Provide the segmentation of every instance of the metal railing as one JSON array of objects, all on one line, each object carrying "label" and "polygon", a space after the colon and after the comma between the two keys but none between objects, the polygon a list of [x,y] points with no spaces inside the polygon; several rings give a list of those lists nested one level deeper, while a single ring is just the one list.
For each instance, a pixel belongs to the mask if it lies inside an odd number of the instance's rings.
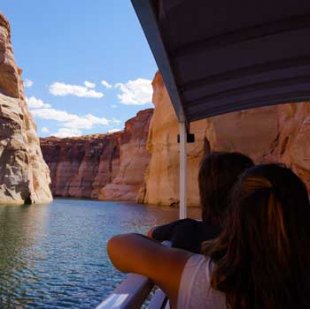
[{"label": "metal railing", "polygon": [[154,285],[152,281],[146,277],[140,275],[134,274],[129,274],[127,278],[96,308],[99,309],[136,309],[141,307],[145,301],[147,297],[151,291]]}]

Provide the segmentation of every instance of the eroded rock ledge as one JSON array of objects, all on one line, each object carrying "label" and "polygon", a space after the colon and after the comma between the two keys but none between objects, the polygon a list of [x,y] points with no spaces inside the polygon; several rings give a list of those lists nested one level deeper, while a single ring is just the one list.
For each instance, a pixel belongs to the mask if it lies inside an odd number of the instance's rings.
[{"label": "eroded rock ledge", "polygon": [[11,44],[10,26],[5,17],[0,12],[0,204],[42,203],[52,201],[52,196],[49,187],[50,182],[49,171],[47,166],[43,159],[35,124],[30,114],[25,101],[23,82],[21,78],[22,70],[17,67],[15,61]]}]

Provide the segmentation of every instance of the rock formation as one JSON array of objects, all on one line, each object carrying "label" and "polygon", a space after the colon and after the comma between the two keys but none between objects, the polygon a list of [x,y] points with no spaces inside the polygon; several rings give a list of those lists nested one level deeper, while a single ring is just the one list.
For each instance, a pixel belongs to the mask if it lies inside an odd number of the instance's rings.
[{"label": "rock formation", "polygon": [[62,139],[54,137],[45,138],[41,139],[41,145],[44,157],[51,170],[52,186],[52,191],[54,196],[101,199],[104,200],[131,200],[135,201],[138,193],[144,183],[144,172],[149,161],[149,155],[146,150],[146,143],[150,119],[154,109],[148,109],[139,112],[136,116],[126,122],[124,131],[108,134],[101,134]]},{"label": "rock formation", "polygon": [[[190,126],[190,131],[196,135],[196,142],[188,145],[188,199],[189,205],[199,205],[197,178],[200,161],[203,155],[211,150],[224,151],[238,151],[247,154],[257,162],[282,162],[293,168],[302,178],[310,191],[310,103],[300,103],[296,104],[286,104],[231,113],[194,122]],[[147,149],[151,154],[151,158],[145,179],[145,192],[138,198],[145,203],[170,205],[178,203],[179,155],[177,140],[177,135],[179,131],[178,124],[166,89],[158,72],[153,80],[153,100],[155,107],[154,115],[151,121],[147,145]]]},{"label": "rock formation", "polygon": [[36,203],[44,203],[52,200],[51,193],[49,187],[50,180],[48,168],[43,159],[38,138],[36,132],[36,127],[28,110],[25,100],[23,83],[21,77],[22,71],[16,65],[11,44],[10,24],[0,12],[0,203],[5,204]]},{"label": "rock formation", "polygon": [[[51,170],[52,182],[52,191],[57,196],[85,197],[106,200],[136,200],[143,203],[170,205],[177,204],[179,196],[179,146],[177,142],[177,136],[179,128],[168,94],[160,75],[157,73],[153,82],[153,100],[155,107],[154,114],[151,109],[139,112],[137,116],[127,121],[123,132],[105,135],[95,135],[76,138],[59,139],[52,137],[41,140],[42,149],[46,160]],[[200,161],[205,154],[212,150],[219,151],[238,151],[247,154],[257,162],[282,162],[293,168],[302,178],[310,191],[310,103],[300,103],[296,104],[286,104],[237,112],[193,122],[190,127],[191,132],[195,134],[196,142],[188,145],[188,199],[189,205],[199,205],[199,198],[197,180]]]},{"label": "rock formation", "polygon": [[99,194],[99,199],[110,200],[139,200],[138,193],[144,192],[144,175],[150,159],[150,155],[146,149],[146,144],[151,116],[153,113],[153,109],[148,109],[139,112],[136,117],[129,120],[125,123],[125,129],[120,139],[120,164],[118,173],[111,183],[104,187]]},{"label": "rock formation", "polygon": [[279,126],[278,135],[273,146],[272,154],[275,158],[289,166],[302,178],[310,193],[310,103],[301,103],[299,104],[287,104],[282,106],[278,106],[278,112]]},{"label": "rock formation", "polygon": [[119,165],[119,134],[115,133],[110,135],[104,135],[102,134],[68,138],[62,138],[50,137],[41,139],[41,146],[45,160],[49,166],[51,173],[52,184],[51,188],[54,196],[89,198],[97,198],[99,192],[102,187],[111,182],[116,175]]}]

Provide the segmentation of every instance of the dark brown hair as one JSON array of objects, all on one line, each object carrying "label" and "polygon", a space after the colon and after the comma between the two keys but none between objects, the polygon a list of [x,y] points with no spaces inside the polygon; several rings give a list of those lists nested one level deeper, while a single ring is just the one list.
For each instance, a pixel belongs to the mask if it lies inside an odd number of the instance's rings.
[{"label": "dark brown hair", "polygon": [[242,308],[264,308],[268,309],[305,308],[310,308],[310,221],[310,207],[308,193],[302,181],[289,169],[279,165],[272,164],[253,167],[245,172],[233,190],[232,197],[232,203],[223,232],[218,239],[204,245],[204,253],[209,256],[216,265],[211,277],[211,283],[212,287],[225,293],[228,307],[233,309]]},{"label": "dark brown hair", "polygon": [[212,152],[202,160],[199,173],[199,181],[200,200],[202,208],[202,219],[204,222],[211,221],[216,224],[220,224],[223,222],[229,202],[229,194],[231,189],[241,173],[242,173],[249,167],[253,166],[253,161],[245,155],[235,152]]}]

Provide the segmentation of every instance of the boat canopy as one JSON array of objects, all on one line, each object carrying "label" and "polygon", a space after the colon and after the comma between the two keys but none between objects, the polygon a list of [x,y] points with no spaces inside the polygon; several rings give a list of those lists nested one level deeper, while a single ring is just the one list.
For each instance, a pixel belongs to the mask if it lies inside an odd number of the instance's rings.
[{"label": "boat canopy", "polygon": [[310,99],[310,0],[304,0],[179,0],[131,0],[163,78],[179,121],[188,123],[197,120],[234,111],[281,103],[306,101]]},{"label": "boat canopy", "polygon": [[161,73],[180,124],[180,218],[186,218],[187,190],[187,172],[186,147],[190,122],[225,113],[274,104],[306,101],[310,99],[310,0],[162,0],[131,0],[139,20]]}]

